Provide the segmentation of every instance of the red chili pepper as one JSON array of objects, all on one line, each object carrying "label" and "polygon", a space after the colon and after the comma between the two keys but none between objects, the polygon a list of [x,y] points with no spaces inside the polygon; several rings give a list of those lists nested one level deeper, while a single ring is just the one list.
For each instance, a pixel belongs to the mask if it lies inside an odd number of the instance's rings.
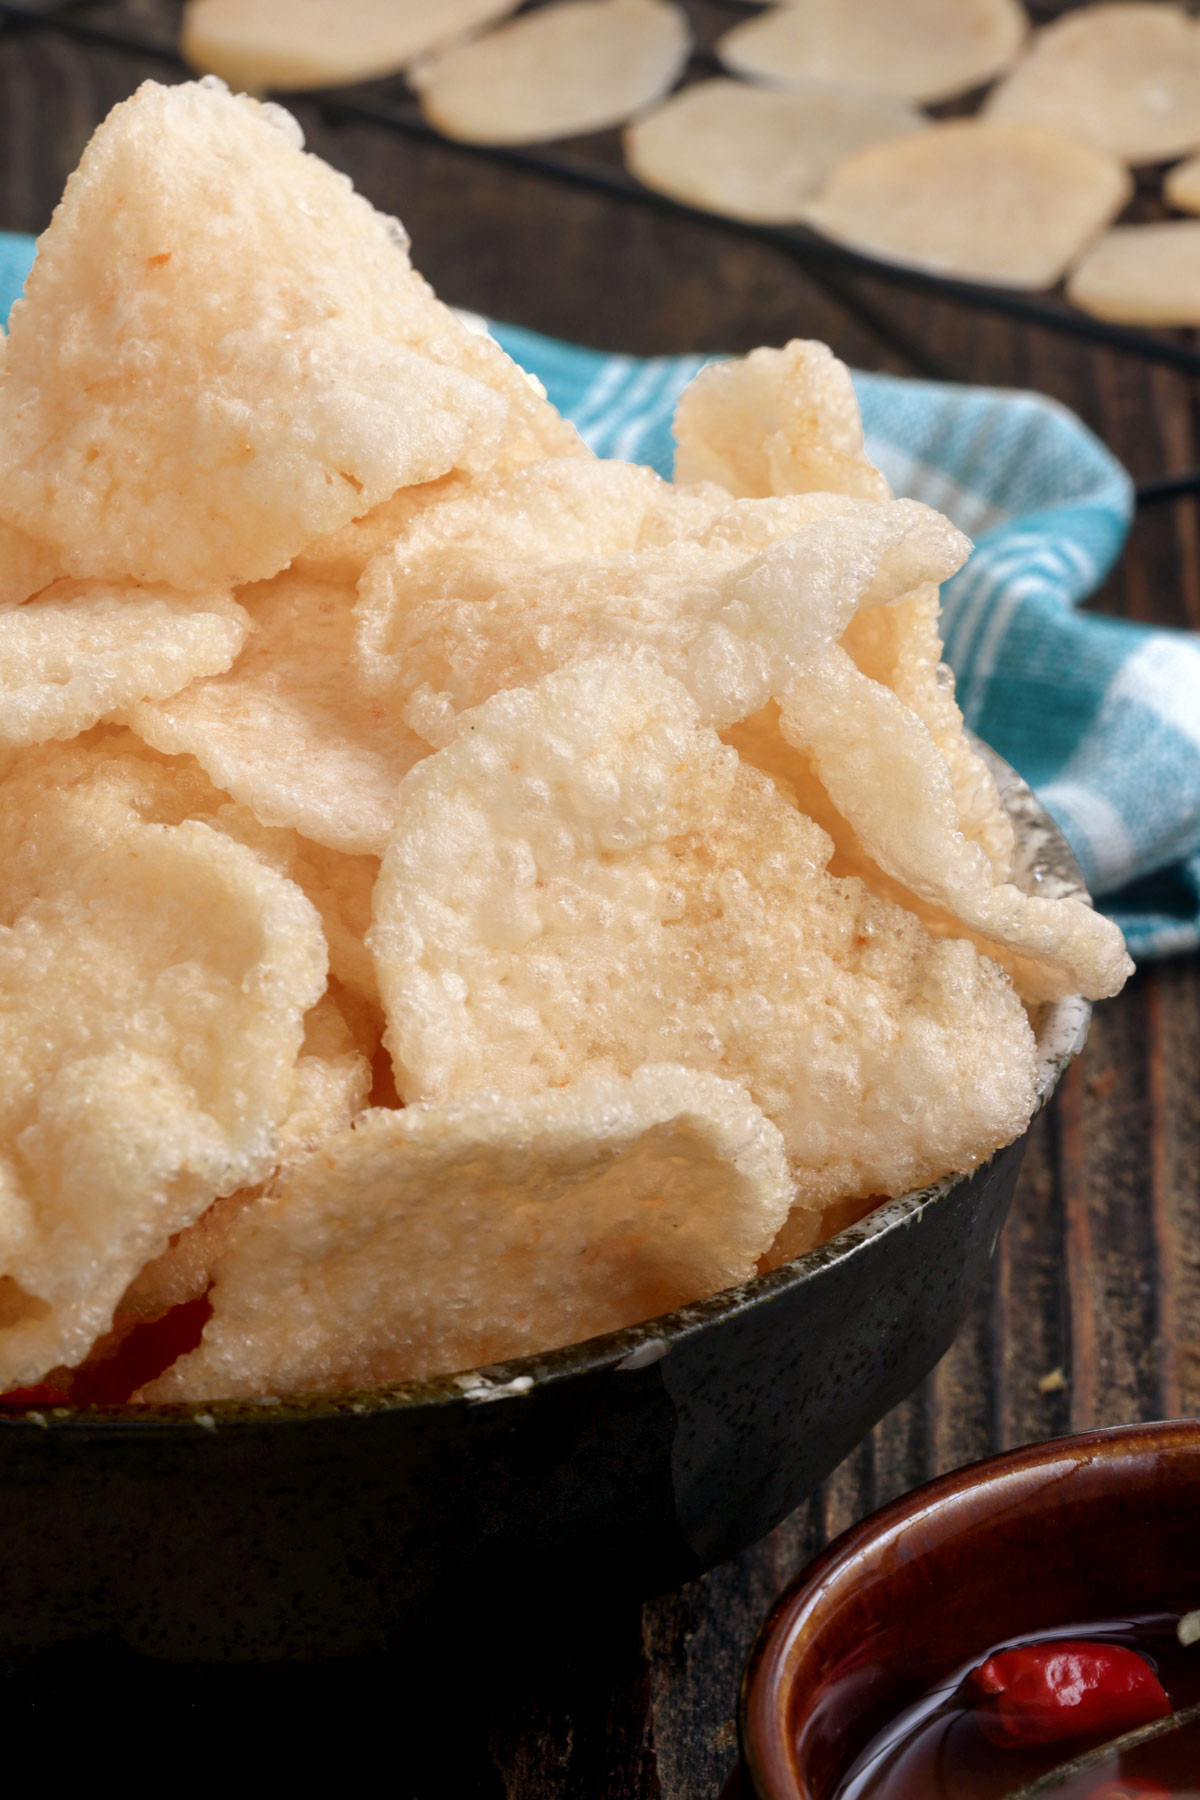
[{"label": "red chili pepper", "polygon": [[1117,1645],[1059,1640],[1012,1649],[989,1658],[966,1678],[975,1703],[975,1715],[986,1738],[998,1747],[1052,1743],[1102,1732],[1112,1736],[1168,1715],[1173,1710],[1166,1694],[1146,1660],[1130,1649]]},{"label": "red chili pepper", "polygon": [[66,1391],[50,1384],[41,1383],[12,1389],[0,1394],[0,1406],[9,1407],[60,1405],[69,1402],[69,1396]]},{"label": "red chili pepper", "polygon": [[1119,1779],[1107,1781],[1089,1791],[1086,1800],[1174,1800],[1171,1791],[1159,1783],[1135,1778],[1129,1780]]}]

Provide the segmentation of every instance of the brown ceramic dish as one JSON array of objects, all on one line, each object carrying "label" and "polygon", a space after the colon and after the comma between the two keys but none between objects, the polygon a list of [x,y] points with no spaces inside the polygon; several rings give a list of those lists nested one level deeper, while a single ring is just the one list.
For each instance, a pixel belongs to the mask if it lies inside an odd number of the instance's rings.
[{"label": "brown ceramic dish", "polygon": [[906,1496],[843,1535],[784,1594],[765,1625],[750,1658],[743,1684],[741,1722],[743,1755],[754,1793],[762,1800],[829,1800],[856,1757],[891,1718],[946,1676],[1003,1640],[1035,1635],[1078,1621],[1190,1610],[1200,1605],[1200,1421],[1129,1426],[1031,1446],[952,1473]]}]

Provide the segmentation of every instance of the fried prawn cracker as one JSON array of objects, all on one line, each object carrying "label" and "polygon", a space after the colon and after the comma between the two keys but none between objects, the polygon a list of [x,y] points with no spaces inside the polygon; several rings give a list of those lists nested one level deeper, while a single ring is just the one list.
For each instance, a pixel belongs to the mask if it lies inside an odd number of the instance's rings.
[{"label": "fried prawn cracker", "polygon": [[226,675],[193,684],[170,700],[129,707],[127,721],[145,740],[164,753],[191,753],[215,783],[251,809],[266,824],[291,828],[324,846],[350,854],[380,854],[395,818],[395,795],[401,777],[428,750],[391,707],[362,687],[351,653],[354,632],[353,595],[346,590],[289,573],[241,594],[255,630],[237,662]]},{"label": "fried prawn cracker", "polygon": [[877,501],[892,498],[887,482],[865,455],[861,417],[848,370],[823,343],[795,339],[782,349],[759,348],[743,358],[711,364],[697,375],[678,400],[674,421],[676,443],[675,476],[676,482],[714,481],[736,496],[757,497],[819,491],[843,493]]},{"label": "fried prawn cracker", "polygon": [[569,445],[577,439],[497,347],[471,334],[411,270],[401,230],[354,194],[347,179],[301,149],[300,128],[285,112],[227,92],[213,79],[168,89],[148,82],[107,117],[71,177],[12,318],[0,407],[0,518],[47,545],[69,575],[164,582],[189,591],[269,577],[308,543],[361,515],[405,485],[435,479],[454,466],[488,466],[511,437]]},{"label": "fried prawn cracker", "polygon": [[[488,491],[489,509],[468,497],[421,514],[393,547],[370,564],[358,586],[358,648],[367,680],[389,694],[412,728],[437,745],[454,737],[461,714],[504,687],[522,686],[580,656],[648,649],[689,688],[709,723],[725,724],[757,710],[787,680],[787,669],[813,638],[839,637],[859,604],[881,605],[919,580],[941,579],[961,563],[967,542],[930,509],[909,501],[878,504],[823,493],[760,501],[736,501],[712,484],[679,491],[640,470],[625,473],[647,478],[616,512],[617,530],[606,532],[603,484],[591,483],[586,465],[532,464]],[[557,506],[564,470],[580,493],[596,492],[595,515],[581,532]]]},{"label": "fried prawn cracker", "polygon": [[209,825],[190,820],[178,826],[136,824],[82,848],[68,875],[48,859],[35,892],[0,932],[0,1296],[0,1386],[34,1383],[50,1368],[78,1362],[105,1329],[132,1275],[222,1194],[253,1184],[274,1166],[279,1126],[292,1101],[304,1016],[326,984],[326,956],[317,915],[297,887]]},{"label": "fried prawn cracker", "polygon": [[749,1278],[789,1209],[791,1185],[780,1136],[736,1083],[676,1067],[642,1067],[628,1077],[594,1076],[521,1100],[486,1091],[442,1105],[374,1112],[325,1145],[240,1216],[214,1270],[213,1313],[198,1349],[180,1360],[139,1397],[159,1401],[326,1389],[419,1378],[569,1344],[638,1322]]},{"label": "fried prawn cracker", "polygon": [[965,941],[934,942],[913,917],[826,873],[830,841],[704,725],[686,691],[651,662],[598,658],[546,676],[536,687],[498,694],[475,712],[465,735],[412,770],[402,789],[401,816],[380,871],[371,936],[399,1088],[406,1099],[448,1100],[490,1085],[521,1096],[593,1071],[626,1074],[646,1060],[676,1062],[742,1082],[783,1133],[802,1202],[816,1206],[849,1194],[897,1193],[976,1161],[1023,1130],[1034,1100],[1033,1040],[1022,1008],[1003,973]]},{"label": "fried prawn cracker", "polygon": [[0,607],[8,607],[41,592],[60,576],[62,572],[54,552],[21,530],[0,521]]},{"label": "fried prawn cracker", "polygon": [[[295,1068],[295,1084],[289,1108],[280,1125],[274,1181],[312,1153],[324,1140],[347,1129],[367,1105],[371,1083],[370,1065],[357,1047],[352,1031],[335,995],[329,989],[305,1017],[303,1045]],[[263,1191],[261,1185],[217,1199],[195,1222],[174,1236],[166,1249],[135,1276],[116,1307],[115,1323],[155,1321],[175,1306],[197,1299],[208,1290],[214,1267],[228,1244],[238,1215]]]},{"label": "fried prawn cracker", "polygon": [[[677,476],[710,476],[738,494],[783,496],[806,491],[817,481],[876,497],[871,478],[877,478],[883,498],[890,490],[865,457],[860,410],[848,370],[822,345],[796,341],[779,351],[761,349],[742,359],[713,365],[702,371],[681,398],[676,416]],[[951,774],[960,830],[981,845],[1002,881],[1011,873],[1014,836],[989,770],[966,738],[949,671],[942,663],[937,584],[952,572],[948,559],[938,568],[921,565],[915,556],[907,580],[894,579],[887,606],[861,606],[844,630],[843,645],[863,673],[891,688],[929,730]]]},{"label": "fried prawn cracker", "polygon": [[1119,992],[1132,969],[1118,926],[1079,900],[1027,896],[1010,882],[999,880],[983,846],[961,830],[952,774],[929,731],[892,690],[864,675],[840,645],[814,650],[807,668],[794,673],[781,704],[780,724],[785,739],[809,753],[825,790],[875,864],[926,903],[952,914],[969,930],[1022,959],[1024,998],[1040,1001],[1081,993],[1096,1000]]},{"label": "fried prawn cracker", "polygon": [[251,620],[227,592],[188,596],[163,587],[116,585],[107,582],[59,580],[21,605],[0,606],[0,745],[13,747],[73,737],[129,703],[171,696],[196,678],[220,674],[231,666],[246,639]]},{"label": "fried prawn cracker", "polygon": [[249,809],[229,800],[190,756],[163,756],[127,729],[106,724],[68,743],[53,743],[22,751],[10,760],[0,779],[0,857],[5,869],[0,924],[10,923],[18,910],[39,892],[45,867],[54,867],[65,883],[83,857],[122,835],[133,823],[176,824],[196,818],[249,848],[279,874],[295,882],[319,913],[328,946],[331,973],[356,1001],[378,1006],[373,964],[363,941],[371,916],[371,895],[380,865],[377,858],[330,851],[291,831],[262,825]]}]

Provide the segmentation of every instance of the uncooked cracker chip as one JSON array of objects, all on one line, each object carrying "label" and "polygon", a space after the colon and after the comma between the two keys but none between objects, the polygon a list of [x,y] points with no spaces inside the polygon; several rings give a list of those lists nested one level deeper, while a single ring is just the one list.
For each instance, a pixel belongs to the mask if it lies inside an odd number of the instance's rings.
[{"label": "uncooked cracker chip", "polygon": [[1018,0],[791,0],[729,31],[717,44],[722,62],[735,73],[774,84],[811,79],[850,83],[928,103],[947,99],[978,86],[1011,62],[1027,30],[1028,18]]},{"label": "uncooked cracker chip", "polygon": [[0,607],[0,745],[19,746],[72,737],[129,703],[172,695],[196,678],[217,674],[231,667],[251,625],[245,610],[228,595],[186,596],[165,588],[117,586],[111,583],[61,580],[24,604]]},{"label": "uncooked cracker chip", "polygon": [[0,404],[0,519],[47,545],[70,575],[159,581],[190,590],[271,576],[308,543],[361,515],[408,483],[432,480],[456,465],[488,466],[507,445],[570,450],[579,441],[494,343],[469,332],[410,269],[401,231],[354,194],[346,178],[301,150],[299,127],[281,109],[234,97],[213,79],[170,89],[147,83],[100,126],[66,189],[12,318]]},{"label": "uncooked cracker chip", "polygon": [[629,1073],[646,1060],[676,1062],[742,1083],[783,1133],[802,1202],[816,1207],[849,1194],[898,1193],[976,1161],[1023,1129],[1033,1101],[1034,1045],[1024,1011],[1002,971],[965,941],[934,942],[913,917],[826,873],[830,840],[702,724],[687,692],[652,663],[595,659],[545,677],[536,687],[499,694],[474,713],[469,733],[417,766],[404,781],[400,820],[380,870],[371,935],[399,1087],[404,1099],[448,1100],[488,1086],[521,1097],[592,1072]]},{"label": "uncooked cracker chip", "polygon": [[1180,327],[1200,325],[1200,220],[1177,220],[1119,227],[1102,238],[1077,265],[1068,282],[1068,296],[1080,308],[1102,318],[1122,323]]},{"label": "uncooked cracker chip", "polygon": [[669,91],[686,63],[691,38],[684,13],[666,0],[565,0],[536,10],[481,37],[452,48],[411,71],[426,117],[448,136],[480,143],[527,143],[566,137],[622,123]]},{"label": "uncooked cracker chip", "polygon": [[220,76],[234,88],[256,93],[266,89],[286,91],[356,83],[395,73],[411,60],[514,10],[519,0],[290,0],[283,6],[276,0],[187,0],[182,23],[181,52],[193,68]]},{"label": "uncooked cracker chip", "polygon": [[0,1388],[36,1382],[52,1367],[77,1363],[111,1322],[114,1307],[136,1271],[221,1195],[261,1180],[275,1164],[278,1127],[291,1103],[305,1015],[325,987],[326,958],[317,915],[299,890],[246,849],[197,820],[174,826],[137,824],[97,845],[84,815],[67,876],[56,852],[75,835],[50,791],[25,829],[34,841],[26,862],[38,890],[0,934],[0,1225]]},{"label": "uncooked cracker chip", "polygon": [[350,655],[354,628],[351,592],[287,573],[258,588],[241,590],[255,632],[229,674],[193,684],[171,700],[128,708],[128,722],[160,752],[192,754],[217,785],[250,808],[266,824],[290,828],[330,848],[352,854],[380,854],[394,822],[398,781],[429,747],[408,730],[394,709],[362,688]]},{"label": "uncooked cracker chip", "polygon": [[947,275],[1006,286],[1037,289],[1052,286],[1086,245],[1117,215],[1133,190],[1127,172],[1112,156],[1047,125],[996,120],[948,120],[922,132],[870,146],[841,161],[822,195],[808,207],[807,220],[827,235],[871,255]]},{"label": "uncooked cracker chip", "polygon": [[809,80],[784,93],[732,80],[716,79],[690,86],[626,129],[624,143],[628,167],[648,186],[695,206],[734,217],[769,223],[790,223],[803,218],[804,203],[820,189],[840,157],[870,142],[919,128],[929,121],[905,100],[869,89]]},{"label": "uncooked cracker chip", "polygon": [[1200,25],[1180,7],[1155,0],[1150,3],[1092,5],[1073,10],[1039,30],[1028,53],[991,95],[984,111],[997,120],[1044,123],[1089,142],[1132,164],[1152,163],[1180,155],[1200,145]]},{"label": "uncooked cracker chip", "polygon": [[1200,156],[1194,156],[1168,170],[1164,183],[1164,197],[1170,206],[1189,212],[1200,212]]},{"label": "uncooked cracker chip", "polygon": [[213,1312],[199,1349],[182,1359],[140,1397],[158,1401],[339,1388],[421,1378],[574,1343],[657,1315],[749,1278],[789,1209],[792,1188],[779,1134],[736,1084],[676,1067],[643,1067],[628,1078],[594,1077],[519,1101],[488,1090],[445,1105],[370,1112],[241,1215],[214,1270]]}]

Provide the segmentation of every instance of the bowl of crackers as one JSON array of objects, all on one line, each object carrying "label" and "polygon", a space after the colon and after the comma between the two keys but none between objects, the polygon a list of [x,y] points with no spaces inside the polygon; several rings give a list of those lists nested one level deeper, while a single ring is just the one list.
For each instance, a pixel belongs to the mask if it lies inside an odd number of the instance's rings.
[{"label": "bowl of crackers", "polygon": [[938,638],[938,589],[970,548],[929,506],[896,497],[866,457],[850,376],[823,345],[799,342],[704,369],[678,405],[676,479],[594,455],[500,347],[445,308],[409,264],[406,235],[305,149],[291,115],[207,81],[142,88],[101,125],[66,187],[0,349],[0,820],[5,850],[0,952],[0,1503],[7,1533],[0,1652],[12,1660],[98,1633],[171,1660],[283,1660],[369,1650],[456,1580],[586,1555],[663,1586],[728,1555],[782,1518],[943,1352],[996,1242],[1030,1120],[1082,1039],[1090,1001],[1116,993],[1130,968],[1118,930],[1090,907],[1065,844],[1024,785],[965,733]]}]

